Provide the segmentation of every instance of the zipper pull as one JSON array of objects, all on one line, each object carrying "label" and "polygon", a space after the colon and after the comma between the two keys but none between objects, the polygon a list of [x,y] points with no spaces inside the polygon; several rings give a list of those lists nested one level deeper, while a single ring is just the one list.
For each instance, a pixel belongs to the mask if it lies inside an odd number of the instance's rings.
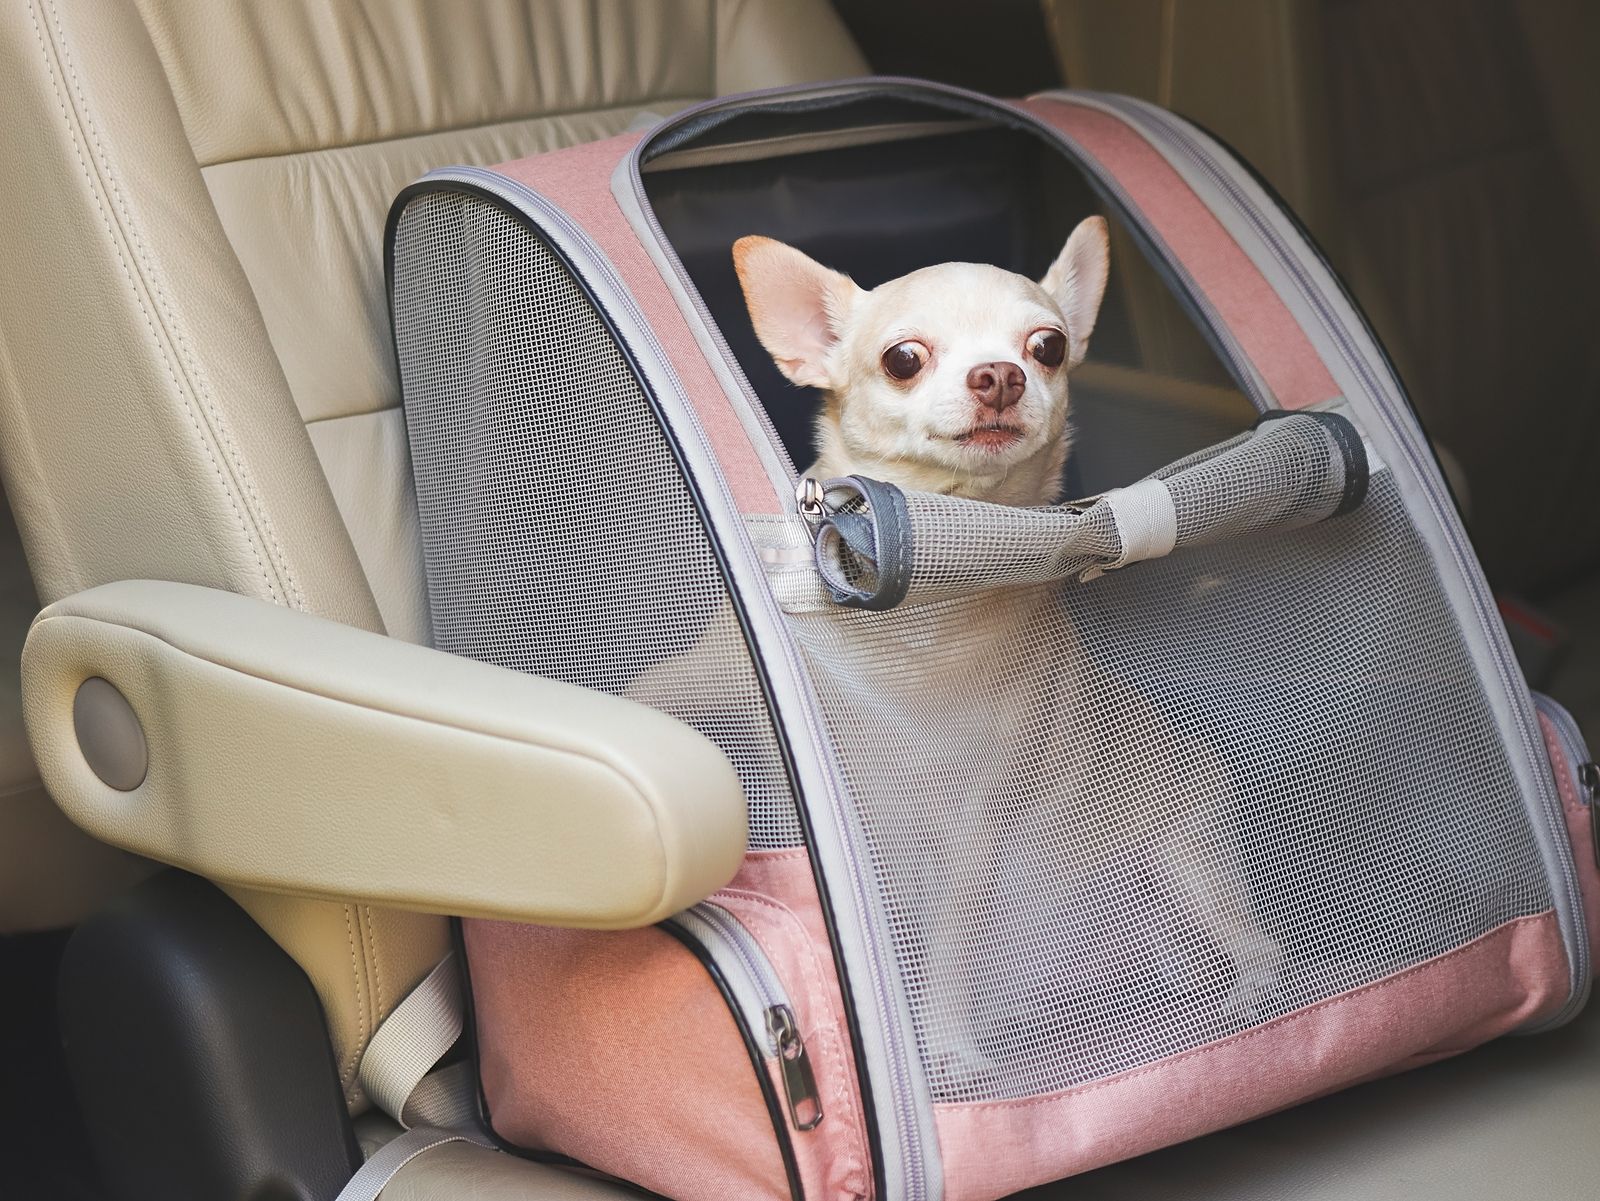
[{"label": "zipper pull", "polygon": [[792,1010],[786,1005],[776,1005],[766,1011],[767,1030],[779,1062],[790,1119],[796,1130],[803,1132],[813,1130],[823,1120],[823,1112],[810,1062]]},{"label": "zipper pull", "polygon": [[804,521],[813,541],[817,539],[819,525],[829,512],[826,500],[826,492],[820,481],[810,476],[801,478],[797,486],[795,498],[797,511]]},{"label": "zipper pull", "polygon": [[1600,868],[1600,764],[1591,761],[1579,765],[1576,773],[1580,790],[1589,810],[1592,847],[1596,866]]},{"label": "zipper pull", "polygon": [[825,492],[819,480],[808,476],[800,479],[796,488],[796,507],[800,515],[810,521],[817,521],[826,515]]}]

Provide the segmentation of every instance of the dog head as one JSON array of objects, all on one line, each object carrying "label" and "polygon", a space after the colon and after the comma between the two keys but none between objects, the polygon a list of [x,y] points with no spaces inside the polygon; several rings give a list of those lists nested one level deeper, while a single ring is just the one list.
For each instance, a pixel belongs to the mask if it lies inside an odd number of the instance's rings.
[{"label": "dog head", "polygon": [[868,474],[909,487],[1017,504],[1046,503],[1055,498],[1067,449],[1068,373],[1086,353],[1108,276],[1109,256],[1105,221],[1097,216],[1080,223],[1040,283],[986,264],[950,263],[928,267],[867,290],[781,241],[745,236],[733,245],[734,261],[757,335],[787,379],[823,390],[826,400],[818,426],[819,474]]}]

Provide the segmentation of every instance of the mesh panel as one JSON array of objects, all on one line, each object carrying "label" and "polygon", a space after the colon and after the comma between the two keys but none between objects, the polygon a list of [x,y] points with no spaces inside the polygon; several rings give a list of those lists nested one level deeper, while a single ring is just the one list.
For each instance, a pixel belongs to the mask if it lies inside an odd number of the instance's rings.
[{"label": "mesh panel", "polygon": [[[1387,473],[1378,473],[1363,508],[1322,524],[1176,552],[1090,583],[1012,586],[878,612],[792,612],[875,871],[934,1095],[944,1101],[1020,1097],[1071,1087],[1203,1044],[1453,949],[1503,922],[1550,906],[1542,865],[1500,737],[1436,576]],[[973,559],[984,558],[984,531],[962,524],[917,535],[968,542]]]},{"label": "mesh panel", "polygon": [[586,296],[543,242],[518,221],[481,199],[443,191],[420,195],[408,205],[397,227],[393,255],[393,308],[428,578],[435,646],[453,653],[641,700],[694,724],[730,757],[747,792],[753,848],[792,846],[800,841],[797,819],[765,703],[708,541],[679,470],[640,385]]}]

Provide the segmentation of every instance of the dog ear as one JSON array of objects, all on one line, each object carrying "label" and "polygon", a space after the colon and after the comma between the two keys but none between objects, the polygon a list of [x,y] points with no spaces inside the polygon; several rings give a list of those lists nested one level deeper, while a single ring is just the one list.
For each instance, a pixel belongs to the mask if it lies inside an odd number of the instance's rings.
[{"label": "dog ear", "polygon": [[1109,241],[1107,224],[1104,218],[1097,216],[1084,219],[1073,231],[1060,254],[1041,280],[1041,285],[1056,300],[1067,320],[1069,340],[1069,366],[1074,366],[1083,361],[1107,284],[1109,271]]},{"label": "dog ear", "polygon": [[828,363],[843,324],[860,290],[849,277],[824,267],[790,245],[766,237],[746,236],[733,243],[733,260],[756,334],[785,376],[794,383],[827,389],[833,386]]}]

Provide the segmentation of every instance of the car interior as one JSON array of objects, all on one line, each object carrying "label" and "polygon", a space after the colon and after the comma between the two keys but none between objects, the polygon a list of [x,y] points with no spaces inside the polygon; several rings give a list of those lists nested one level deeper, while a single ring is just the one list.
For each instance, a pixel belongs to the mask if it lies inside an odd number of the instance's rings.
[{"label": "car interior", "polygon": [[[651,924],[707,895],[730,849],[696,833],[742,799],[727,770],[672,720],[640,721],[618,697],[583,698],[431,648],[429,596],[384,273],[384,220],[398,192],[431,168],[501,162],[642,129],[700,100],[789,84],[901,74],[1012,98],[1061,87],[1134,95],[1185,115],[1238,152],[1299,218],[1381,336],[1448,478],[1530,684],[1558,699],[1600,743],[1600,512],[1592,460],[1600,429],[1600,348],[1586,326],[1600,255],[1598,8],[1582,0],[1001,0],[20,0],[0,13],[1,188],[8,217],[0,239],[0,952],[2,1196],[81,1201],[166,1197],[329,1200],[401,1130],[373,1101],[358,1069],[383,1023],[452,948],[460,915],[599,929]],[[1146,1200],[1588,1198],[1600,1188],[1600,1022],[1588,1011],[1556,1031],[1509,1039],[1021,1195]],[[1069,478],[1087,495],[1248,426],[1251,406],[1125,232],[1115,231],[1108,307],[1073,394],[1082,454]],[[1017,136],[961,148],[967,209],[941,215],[951,256],[1044,265],[1087,199]],[[382,1187],[388,1201],[560,1201],[645,1195],[577,1163],[456,1141],[411,1158]],[[641,901],[649,857],[603,785],[575,775],[542,797],[527,781],[556,777],[537,755],[479,756],[483,735],[588,751],[611,763],[675,760],[685,846],[672,891]],[[709,305],[739,309],[727,246],[749,206],[790,204],[754,166],[688,165],[650,175],[651,198]],[[74,824],[41,783],[41,769],[127,779],[129,811],[117,834]],[[784,217],[880,280],[913,267],[887,227],[830,238],[827,209],[801,207]],[[125,699],[75,691],[90,653],[114,655],[141,684]],[[763,397],[784,387],[748,328],[728,319],[734,349]],[[463,772],[485,809],[464,822],[435,801],[447,772]],[[907,196],[943,167],[923,152],[891,149]],[[805,455],[807,409],[771,412],[795,458]],[[41,608],[73,636],[23,647]],[[145,777],[169,781],[163,805],[137,810]],[[1026,212],[999,178],[1032,171]],[[382,720],[424,705],[431,727]],[[365,632],[360,641],[327,637],[326,621]],[[412,770],[418,748],[438,758],[438,774]],[[689,186],[715,175],[717,207]],[[354,693],[375,717],[338,712]]]}]

